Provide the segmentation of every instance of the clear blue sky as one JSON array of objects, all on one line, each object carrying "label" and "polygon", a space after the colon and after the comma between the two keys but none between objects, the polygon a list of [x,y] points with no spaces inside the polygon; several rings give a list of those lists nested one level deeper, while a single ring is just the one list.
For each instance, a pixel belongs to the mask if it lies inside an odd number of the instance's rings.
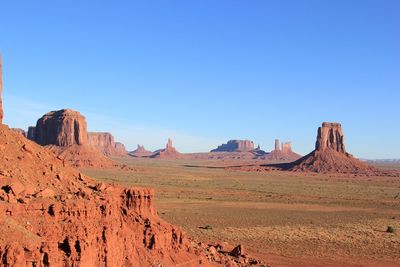
[{"label": "clear blue sky", "polygon": [[87,1],[16,1],[1,1],[0,8],[0,48],[3,58],[5,122],[11,126],[25,128],[36,123],[36,119],[48,111],[63,108],[77,109],[86,116],[91,131],[110,131],[131,149],[139,142],[152,150],[164,146],[168,137],[173,138],[178,149],[184,152],[206,151],[229,139],[252,139],[266,150],[272,149],[274,139],[291,140],[296,151],[305,154],[313,149],[317,128],[322,121],[337,121],[343,124],[349,152],[364,158],[400,158],[400,1],[378,0],[338,0],[332,1],[310,0],[265,0],[237,1],[233,0]]}]

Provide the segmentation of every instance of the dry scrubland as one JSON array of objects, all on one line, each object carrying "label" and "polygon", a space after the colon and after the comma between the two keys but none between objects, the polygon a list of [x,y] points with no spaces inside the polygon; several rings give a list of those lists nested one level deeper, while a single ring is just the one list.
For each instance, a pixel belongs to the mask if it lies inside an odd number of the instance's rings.
[{"label": "dry scrubland", "polygon": [[[130,186],[135,185],[156,188],[156,207],[160,215],[169,222],[180,226],[191,236],[197,240],[227,242],[232,245],[241,243],[248,250],[264,259],[273,266],[400,266],[400,178],[335,176],[314,174],[302,174],[276,171],[265,173],[230,171],[218,168],[208,168],[207,166],[218,166],[218,161],[206,161],[139,159],[132,158],[117,160],[137,169],[135,173],[118,170],[85,170],[87,174],[99,180]],[[392,226],[397,231],[393,233],[386,233],[388,226]],[[383,165],[383,167],[400,169],[400,166]]]}]

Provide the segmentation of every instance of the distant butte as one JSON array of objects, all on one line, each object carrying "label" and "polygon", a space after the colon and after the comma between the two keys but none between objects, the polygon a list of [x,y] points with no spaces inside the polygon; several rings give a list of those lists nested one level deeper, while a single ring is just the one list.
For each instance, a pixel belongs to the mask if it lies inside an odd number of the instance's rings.
[{"label": "distant butte", "polygon": [[137,145],[137,149],[133,151],[129,152],[129,155],[133,157],[148,157],[152,155],[153,153],[153,152],[146,150],[144,146],[139,144]]},{"label": "distant butte", "polygon": [[275,149],[269,153],[265,156],[265,159],[273,161],[284,161],[288,162],[298,160],[302,156],[292,151],[292,147],[291,142],[286,142],[281,144],[279,139],[275,139]]},{"label": "distant butte", "polygon": [[89,144],[94,147],[101,151],[104,155],[109,156],[122,157],[127,155],[127,152],[124,145],[120,143],[114,141],[114,137],[111,133],[103,132],[89,132],[88,135]]},{"label": "distant butte", "polygon": [[45,146],[53,152],[58,157],[62,159],[70,165],[76,167],[106,168],[121,167],[119,164],[111,160],[102,154],[99,149],[90,144],[88,136],[86,118],[78,112],[70,109],[62,109],[64,110],[53,111],[49,112],[39,119],[35,127],[30,127],[28,133],[30,138],[39,144]]},{"label": "distant butte", "polygon": [[230,140],[225,144],[219,145],[217,149],[211,150],[211,152],[249,152],[255,150],[254,142],[249,140]]},{"label": "distant butte", "polygon": [[355,158],[350,154],[346,152],[345,145],[345,140],[341,124],[339,123],[334,123],[324,122],[320,128],[319,126],[315,150],[309,154],[294,162],[286,165],[284,168],[291,171],[308,171],[320,173],[342,173],[351,174],[374,175],[378,176],[391,174],[390,173],[368,165],[365,163]]},{"label": "distant butte", "polygon": [[151,158],[170,159],[179,159],[183,158],[183,155],[176,150],[173,146],[173,143],[171,139],[169,138],[165,149],[162,149],[157,151],[149,157],[151,157]]}]

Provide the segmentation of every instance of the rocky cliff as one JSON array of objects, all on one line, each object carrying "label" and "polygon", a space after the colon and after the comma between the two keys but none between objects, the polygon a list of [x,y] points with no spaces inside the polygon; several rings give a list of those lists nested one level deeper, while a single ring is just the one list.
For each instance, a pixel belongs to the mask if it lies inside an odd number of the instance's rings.
[{"label": "rocky cliff", "polygon": [[112,134],[111,133],[103,132],[90,132],[88,133],[88,137],[89,145],[90,145],[96,148],[101,151],[104,155],[109,156],[125,156],[127,155],[127,151],[125,150],[125,146],[121,143],[116,143]]},{"label": "rocky cliff", "polygon": [[255,146],[254,147],[254,142],[249,140],[231,140],[224,144],[220,145],[217,149],[212,150],[211,152],[248,152],[254,150]]},{"label": "rocky cliff", "polygon": [[30,140],[35,141],[36,135],[36,127],[34,126],[30,126],[29,128],[28,126],[27,138]]},{"label": "rocky cliff", "polygon": [[78,112],[68,109],[64,109],[57,111],[53,111],[46,114],[38,120],[35,131],[35,140],[38,144],[45,145],[54,145],[64,147],[75,145],[83,145],[88,143],[87,126],[85,117]]},{"label": "rocky cliff", "polygon": [[[56,157],[46,149],[31,141],[0,123],[0,266],[146,266],[237,266],[235,261],[244,263],[244,258],[236,257],[232,258],[214,251],[208,254],[200,247],[193,244],[180,229],[169,224],[158,217],[153,205],[154,190],[142,188],[122,188],[100,183],[65,165],[64,161]],[[74,132],[75,141],[57,131],[51,131],[56,137],[51,136],[50,140],[69,145],[72,143],[71,147],[79,146],[80,134]],[[66,130],[71,129],[70,125],[65,127]],[[74,126],[74,130],[81,129]],[[61,120],[60,125],[65,125]]]},{"label": "rocky cliff", "polygon": [[125,167],[109,159],[97,148],[90,144],[88,136],[86,118],[78,112],[67,109],[49,112],[39,119],[35,128],[30,128],[31,132],[34,136],[33,140],[39,144],[44,145],[58,157],[68,164],[74,167],[107,168],[125,168]]},{"label": "rocky cliff", "polygon": [[195,247],[179,229],[163,221],[158,217],[153,205],[153,190],[140,188],[121,188],[98,183],[75,170],[64,166],[62,160],[57,159],[44,149],[18,134],[9,130],[6,126],[0,125],[0,236],[0,250],[1,266],[170,266],[206,263],[205,255]]}]

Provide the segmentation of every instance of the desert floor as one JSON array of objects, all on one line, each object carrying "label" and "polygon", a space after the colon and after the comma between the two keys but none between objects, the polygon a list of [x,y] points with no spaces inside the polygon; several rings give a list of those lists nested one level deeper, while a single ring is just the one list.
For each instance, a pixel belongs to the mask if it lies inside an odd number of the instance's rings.
[{"label": "desert floor", "polygon": [[[151,187],[156,189],[156,207],[161,217],[173,224],[181,226],[193,239],[207,243],[218,242],[227,246],[242,244],[247,251],[263,259],[273,266],[400,266],[400,178],[338,176],[284,172],[275,171],[263,173],[232,171],[216,168],[218,161],[195,160],[166,160],[129,158],[117,160],[137,169],[136,173],[117,170],[83,170],[89,175],[99,180],[129,186]],[[395,233],[386,233],[388,226],[398,229]],[[400,169],[400,166],[383,166],[388,167]]]}]

